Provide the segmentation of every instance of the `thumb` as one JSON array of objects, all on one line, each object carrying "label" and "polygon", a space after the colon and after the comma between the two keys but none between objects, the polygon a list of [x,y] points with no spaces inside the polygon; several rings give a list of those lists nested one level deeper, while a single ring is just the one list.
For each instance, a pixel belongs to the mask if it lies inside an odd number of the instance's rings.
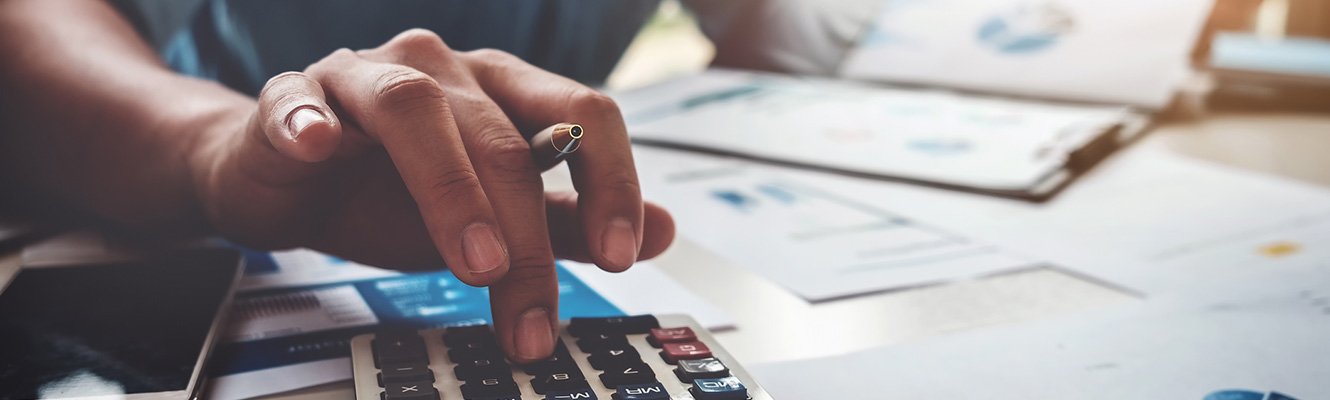
[{"label": "thumb", "polygon": [[269,79],[259,97],[259,109],[255,119],[270,144],[280,153],[294,160],[309,162],[323,161],[332,155],[340,144],[342,136],[341,127],[336,116],[327,104],[323,88],[315,81],[301,72],[287,72]]},{"label": "thumb", "polygon": [[240,146],[241,156],[244,161],[240,167],[249,170],[250,174],[270,183],[287,183],[303,179],[316,174],[329,167],[325,161],[336,152],[342,141],[342,126],[335,114],[327,104],[323,89],[317,82],[300,72],[287,72],[271,78],[260,93],[257,110],[250,122],[247,135]]}]

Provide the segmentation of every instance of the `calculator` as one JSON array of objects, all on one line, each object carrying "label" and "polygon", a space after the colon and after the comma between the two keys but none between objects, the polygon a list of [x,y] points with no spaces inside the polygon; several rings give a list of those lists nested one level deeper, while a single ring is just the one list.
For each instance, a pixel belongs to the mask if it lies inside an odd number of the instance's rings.
[{"label": "calculator", "polygon": [[562,323],[554,354],[546,360],[525,365],[507,362],[489,325],[464,326],[403,332],[382,332],[357,336],[351,343],[356,400],[771,400],[770,396],[714,338],[692,318],[684,315],[640,315],[622,317],[578,318]]}]

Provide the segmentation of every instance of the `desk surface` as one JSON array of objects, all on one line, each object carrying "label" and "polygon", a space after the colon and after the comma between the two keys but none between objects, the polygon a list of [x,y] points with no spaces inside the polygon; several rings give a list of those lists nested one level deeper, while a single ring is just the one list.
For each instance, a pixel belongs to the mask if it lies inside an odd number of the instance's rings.
[{"label": "desk surface", "polygon": [[[1023,321],[1137,300],[1132,296],[1055,270],[1032,270],[943,285],[889,292],[812,305],[782,288],[681,238],[654,263],[688,288],[733,316],[740,328],[716,334],[723,345],[746,364],[826,356],[917,340],[952,332]],[[1324,156],[1330,148],[1330,115],[1282,114],[1222,114],[1195,121],[1164,124],[1154,129],[1144,140],[1123,151],[1161,148],[1186,156],[1277,175],[1330,187],[1330,157]],[[337,383],[270,397],[284,400],[329,399],[352,399],[349,383]],[[565,178],[555,175],[547,177],[547,187],[557,190],[569,188]]]},{"label": "desk surface", "polygon": [[[911,341],[953,332],[1074,312],[1130,301],[1137,298],[1055,270],[1031,270],[942,285],[903,290],[812,305],[782,288],[681,238],[656,264],[688,288],[733,316],[740,328],[715,335],[729,351],[747,364],[826,356]],[[1187,156],[1330,186],[1330,157],[1323,156],[1330,147],[1330,115],[1245,115],[1225,114],[1190,122],[1165,124],[1155,129],[1148,137],[1124,151],[1137,151],[1143,148],[1162,148]],[[324,399],[353,399],[350,382],[320,386],[267,398],[289,400]],[[568,189],[566,178],[554,174],[546,179],[550,189]],[[0,256],[0,265],[18,262],[16,255]]]}]

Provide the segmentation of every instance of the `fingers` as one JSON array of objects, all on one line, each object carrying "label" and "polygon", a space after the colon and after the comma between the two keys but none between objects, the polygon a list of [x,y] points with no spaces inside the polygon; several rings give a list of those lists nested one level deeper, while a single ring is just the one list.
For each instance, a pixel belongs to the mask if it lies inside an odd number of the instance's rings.
[{"label": "fingers", "polygon": [[368,62],[349,50],[340,50],[310,68],[309,73],[369,137],[382,143],[416,204],[433,243],[458,279],[472,285],[489,285],[505,275],[508,269],[508,249],[498,221],[463,145],[447,99],[436,81],[422,72],[400,65]]},{"label": "fingers", "polygon": [[506,277],[491,286],[491,305],[497,333],[510,358],[519,362],[537,361],[553,353],[555,327],[557,322],[558,285],[545,217],[542,182],[529,145],[501,108],[486,96],[457,61],[456,56],[436,35],[424,30],[412,30],[399,35],[380,48],[362,53],[367,57],[410,66],[430,75],[449,93],[449,104],[461,133],[460,138],[509,245],[510,262]]},{"label": "fingers", "polygon": [[[548,224],[551,234],[550,238],[555,256],[559,258],[589,263],[593,261],[588,251],[577,210],[577,201],[578,195],[574,192],[552,192],[546,194],[546,210]],[[664,252],[672,242],[675,234],[675,226],[671,216],[665,209],[651,202],[644,202],[644,215],[642,248],[638,255],[638,261],[654,258]]]},{"label": "fingers", "polygon": [[553,352],[554,340],[553,328],[557,323],[558,285],[545,217],[543,198],[543,184],[527,143],[507,119],[499,107],[485,98],[464,99],[466,112],[460,112],[459,125],[464,132],[463,140],[475,166],[508,240],[512,258],[507,275],[491,288],[491,306],[499,338],[513,346],[506,346],[512,359],[519,362],[535,361],[546,357]]},{"label": "fingers", "polygon": [[643,243],[643,205],[624,121],[615,104],[606,96],[570,80],[533,67],[506,53],[488,50],[467,53],[464,60],[483,89],[523,129],[533,132],[549,125],[564,122],[580,124],[586,133],[578,152],[569,156],[568,161],[576,189],[580,193],[578,207],[588,254],[599,267],[608,271],[621,271],[628,268],[637,259]]}]

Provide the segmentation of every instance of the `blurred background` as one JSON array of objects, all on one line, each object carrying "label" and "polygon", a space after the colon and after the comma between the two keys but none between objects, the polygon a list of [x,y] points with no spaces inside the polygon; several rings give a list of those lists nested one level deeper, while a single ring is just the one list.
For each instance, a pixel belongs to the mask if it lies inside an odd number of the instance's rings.
[{"label": "blurred background", "polygon": [[[1318,76],[1330,76],[1330,48],[1330,2],[1319,0],[1217,0],[1194,55],[1197,66],[1203,69],[1208,67],[1216,35],[1222,33],[1248,34],[1258,38],[1265,51],[1251,57],[1273,57],[1273,65],[1291,59],[1321,58],[1321,64],[1308,65],[1305,78],[1315,84]],[[715,48],[699,29],[694,18],[677,0],[667,0],[662,3],[654,16],[633,42],[606,83],[608,89],[628,89],[704,70],[715,56]],[[1314,95],[1289,94],[1294,98],[1280,99],[1284,93],[1278,92],[1278,82],[1243,83],[1248,80],[1260,80],[1249,76],[1244,78],[1239,71],[1227,71],[1232,93],[1225,93],[1212,100],[1222,108],[1251,109],[1306,109],[1330,112],[1330,102],[1317,101]],[[1291,75],[1293,87],[1306,82],[1298,82],[1297,73]],[[1259,66],[1246,66],[1254,72],[1266,72]],[[1330,86],[1321,82],[1323,90],[1330,90]],[[1205,86],[1200,90],[1212,90],[1213,86]],[[1281,69],[1279,64],[1265,68]],[[1327,96],[1328,92],[1313,92]],[[1242,60],[1238,63],[1255,61]]]}]

